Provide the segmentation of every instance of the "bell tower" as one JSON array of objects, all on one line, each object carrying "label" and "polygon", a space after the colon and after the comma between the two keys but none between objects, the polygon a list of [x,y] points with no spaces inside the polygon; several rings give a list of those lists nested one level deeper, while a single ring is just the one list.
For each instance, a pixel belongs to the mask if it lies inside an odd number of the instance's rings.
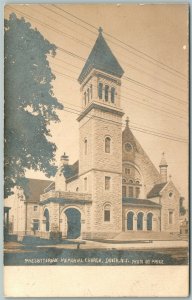
[{"label": "bell tower", "polygon": [[117,234],[122,231],[122,117],[124,114],[121,108],[120,94],[121,82],[121,78],[124,72],[106,42],[103,36],[102,29],[99,27],[99,34],[94,46],[84,66],[78,79],[80,85],[82,110],[80,115],[77,119],[79,123],[79,147],[80,151],[79,156],[79,176],[81,192],[92,193],[91,224],[91,230],[90,237],[95,238],[113,237]]}]

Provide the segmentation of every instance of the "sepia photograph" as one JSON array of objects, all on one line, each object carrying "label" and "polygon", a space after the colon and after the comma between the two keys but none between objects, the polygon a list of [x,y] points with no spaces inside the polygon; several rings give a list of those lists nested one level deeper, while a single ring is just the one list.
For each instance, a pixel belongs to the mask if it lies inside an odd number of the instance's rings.
[{"label": "sepia photograph", "polygon": [[[4,109],[4,265],[6,270],[13,266],[22,267],[26,269],[43,267],[44,272],[48,272],[50,266],[68,267],[72,266],[81,267],[85,270],[89,266],[99,267],[101,272],[107,267],[113,267],[114,272],[120,266],[131,272],[132,268],[154,269],[161,266],[167,270],[168,266],[185,267],[188,271],[189,257],[189,81],[188,75],[189,69],[189,32],[188,5],[180,4],[42,4],[9,4],[4,7],[4,92],[5,98]],[[20,294],[9,292],[7,287],[7,296],[20,296]],[[182,293],[187,294],[188,277]],[[121,294],[103,294],[101,295],[116,296]],[[127,291],[121,296],[130,296]],[[6,274],[5,283],[9,281]],[[54,296],[60,296],[55,292]],[[87,296],[82,292],[81,296]]]}]

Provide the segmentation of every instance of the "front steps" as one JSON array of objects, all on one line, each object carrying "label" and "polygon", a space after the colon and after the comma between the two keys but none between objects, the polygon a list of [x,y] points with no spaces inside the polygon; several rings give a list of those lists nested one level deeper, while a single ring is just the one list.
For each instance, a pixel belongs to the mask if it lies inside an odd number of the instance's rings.
[{"label": "front steps", "polygon": [[144,231],[128,231],[126,232],[122,232],[116,236],[113,240],[116,241],[135,241],[137,240],[142,241],[149,240],[147,241],[154,240],[180,240],[181,238],[179,234],[179,233],[162,232]]}]

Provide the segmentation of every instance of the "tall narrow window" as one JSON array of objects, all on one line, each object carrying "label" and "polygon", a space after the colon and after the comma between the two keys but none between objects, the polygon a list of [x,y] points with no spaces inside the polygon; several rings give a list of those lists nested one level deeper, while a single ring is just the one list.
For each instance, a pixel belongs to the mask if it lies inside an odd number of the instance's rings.
[{"label": "tall narrow window", "polygon": [[87,155],[87,139],[85,139],[84,142],[84,154]]},{"label": "tall narrow window", "polygon": [[108,101],[108,98],[109,94],[108,96],[109,92],[109,86],[107,85],[105,85],[105,101]]},{"label": "tall narrow window", "polygon": [[103,85],[100,81],[98,87],[98,93],[99,99],[102,99]]},{"label": "tall narrow window", "polygon": [[169,211],[169,224],[173,224],[173,211]]},{"label": "tall narrow window", "polygon": [[131,170],[129,168],[125,168],[125,173],[126,175],[130,175],[131,174]]},{"label": "tall narrow window", "polygon": [[110,184],[111,178],[107,176],[105,178],[105,190],[110,190]]},{"label": "tall narrow window", "polygon": [[126,186],[122,186],[122,197],[125,198],[126,196]]},{"label": "tall narrow window", "polygon": [[105,153],[110,153],[111,151],[111,138],[110,137],[106,137],[105,140]]},{"label": "tall narrow window", "polygon": [[111,102],[114,103],[115,103],[115,89],[113,86],[111,89]]},{"label": "tall narrow window", "polygon": [[87,178],[88,177],[84,178],[84,190],[87,191]]},{"label": "tall narrow window", "polygon": [[39,230],[39,220],[37,219],[33,219],[33,223],[32,227],[34,231]]},{"label": "tall narrow window", "polygon": [[129,188],[129,197],[133,197],[133,187],[131,186],[129,186],[128,190]]},{"label": "tall narrow window", "polygon": [[108,204],[107,203],[104,207],[104,221],[106,222],[110,222],[111,214],[110,215],[111,210],[111,206]]},{"label": "tall narrow window", "polygon": [[33,209],[35,211],[39,210],[38,209],[38,206],[34,206]]},{"label": "tall narrow window", "polygon": [[87,99],[89,103],[90,100],[90,91],[88,87],[87,92]]},{"label": "tall narrow window", "polygon": [[86,106],[87,97],[86,96],[86,92],[84,92],[84,105]]},{"label": "tall narrow window", "polygon": [[92,100],[93,95],[93,91],[92,84],[90,86],[90,97]]},{"label": "tall narrow window", "polygon": [[135,194],[136,198],[139,198],[140,192],[140,187],[136,187],[135,190]]}]

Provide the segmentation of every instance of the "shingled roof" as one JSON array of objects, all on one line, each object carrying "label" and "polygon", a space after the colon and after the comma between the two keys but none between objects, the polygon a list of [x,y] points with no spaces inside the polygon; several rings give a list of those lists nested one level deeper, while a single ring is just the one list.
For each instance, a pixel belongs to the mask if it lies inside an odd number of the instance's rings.
[{"label": "shingled roof", "polygon": [[159,196],[161,191],[163,188],[167,183],[162,183],[158,184],[155,184],[149,193],[148,192],[147,198],[153,198]]},{"label": "shingled roof", "polygon": [[144,199],[132,198],[123,198],[122,201],[123,199],[123,204],[128,204],[138,206],[156,207],[159,208],[161,207],[161,205],[151,201],[151,200]]},{"label": "shingled roof", "polygon": [[27,202],[37,202],[37,204],[40,200],[40,195],[44,193],[44,190],[53,182],[49,180],[32,179],[28,178],[28,183],[26,199]]},{"label": "shingled roof", "polygon": [[63,170],[63,174],[67,180],[68,179],[69,179],[77,175],[78,175],[79,171],[79,161],[77,161],[72,165],[65,165]]},{"label": "shingled roof", "polygon": [[121,78],[124,72],[122,68],[113,54],[111,50],[103,37],[102,33],[102,29],[100,27],[99,31],[99,35],[91,52],[79,76],[78,80],[80,84],[82,83],[84,79],[93,68],[103,71],[106,73],[117,76],[117,77]]}]

